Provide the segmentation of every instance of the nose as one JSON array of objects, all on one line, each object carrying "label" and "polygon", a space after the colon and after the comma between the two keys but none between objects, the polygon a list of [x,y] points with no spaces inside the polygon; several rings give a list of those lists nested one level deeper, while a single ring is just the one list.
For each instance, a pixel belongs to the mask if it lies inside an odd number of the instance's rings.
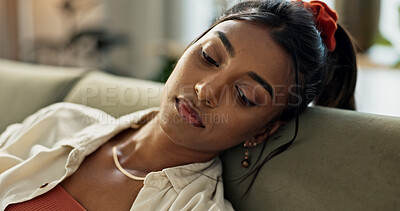
[{"label": "nose", "polygon": [[203,102],[209,107],[213,108],[217,106],[222,93],[220,91],[224,85],[222,84],[224,83],[217,83],[215,80],[216,78],[210,80],[206,80],[196,83],[194,88],[196,94],[199,101]]}]

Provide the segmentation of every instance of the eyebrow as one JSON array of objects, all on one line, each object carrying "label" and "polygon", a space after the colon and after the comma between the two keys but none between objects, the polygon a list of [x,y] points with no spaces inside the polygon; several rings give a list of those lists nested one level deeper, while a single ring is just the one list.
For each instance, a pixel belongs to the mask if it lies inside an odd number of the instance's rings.
[{"label": "eyebrow", "polygon": [[224,46],[230,57],[234,57],[235,55],[235,51],[233,47],[225,34],[226,33],[224,33],[220,31],[216,31],[215,33],[219,39],[220,39]]},{"label": "eyebrow", "polygon": [[248,74],[247,75],[252,79],[261,85],[271,96],[272,99],[274,95],[273,94],[273,90],[271,85],[257,74],[255,72],[251,71],[246,73]]}]

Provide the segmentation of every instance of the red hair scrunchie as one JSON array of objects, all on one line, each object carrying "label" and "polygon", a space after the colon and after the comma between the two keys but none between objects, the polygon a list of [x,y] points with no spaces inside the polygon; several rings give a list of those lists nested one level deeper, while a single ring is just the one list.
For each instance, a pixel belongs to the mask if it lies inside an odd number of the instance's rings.
[{"label": "red hair scrunchie", "polygon": [[328,6],[326,3],[319,1],[303,2],[300,0],[295,1],[297,2],[301,2],[305,8],[308,8],[312,10],[316,27],[320,32],[320,35],[329,52],[331,52],[335,50],[336,45],[336,41],[334,35],[336,31],[337,27],[337,21],[338,17],[336,12],[330,8]]}]

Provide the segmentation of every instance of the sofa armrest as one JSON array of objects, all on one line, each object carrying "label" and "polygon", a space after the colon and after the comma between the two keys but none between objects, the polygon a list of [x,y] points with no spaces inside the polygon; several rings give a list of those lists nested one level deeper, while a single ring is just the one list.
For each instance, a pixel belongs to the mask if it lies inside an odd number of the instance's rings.
[{"label": "sofa armrest", "polygon": [[164,85],[161,83],[131,78],[115,76],[101,72],[91,72],[74,87],[64,100],[65,102],[69,102],[81,104],[100,109],[115,117],[119,117],[126,114],[151,107],[155,107],[159,106],[161,94]]}]

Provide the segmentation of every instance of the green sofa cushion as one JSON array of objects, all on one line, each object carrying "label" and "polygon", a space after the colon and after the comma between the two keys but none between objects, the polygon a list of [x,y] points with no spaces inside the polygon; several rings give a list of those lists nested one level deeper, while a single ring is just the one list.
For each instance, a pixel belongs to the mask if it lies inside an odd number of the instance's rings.
[{"label": "green sofa cushion", "polygon": [[87,105],[96,108],[100,109],[115,117],[119,117],[132,112],[145,109],[149,107],[154,107],[159,106],[160,97],[163,89],[163,84],[149,81],[131,78],[115,76],[101,72],[91,72],[74,87],[64,100],[65,102],[69,102]]},{"label": "green sofa cushion", "polygon": [[27,64],[0,59],[0,133],[4,131],[7,126],[13,123],[19,123],[26,117],[39,109],[56,102],[62,101],[72,87],[81,77],[85,70],[81,68],[67,68],[39,65]]},{"label": "green sofa cushion", "polygon": [[[243,194],[249,183],[249,179],[241,183],[236,179],[245,174],[246,170],[242,169],[240,163],[243,158],[244,151],[242,146],[235,147],[227,151],[222,155],[224,166],[224,178],[226,198],[230,201],[237,210],[400,210],[400,118],[376,115],[329,108],[317,107],[310,108],[300,116],[299,133],[297,139],[286,151],[267,162],[262,169],[249,193],[242,199]],[[291,121],[272,136],[266,146],[263,158],[274,149],[290,140],[294,133],[294,121]],[[261,145],[250,151],[251,160],[253,164],[261,149]]]}]

